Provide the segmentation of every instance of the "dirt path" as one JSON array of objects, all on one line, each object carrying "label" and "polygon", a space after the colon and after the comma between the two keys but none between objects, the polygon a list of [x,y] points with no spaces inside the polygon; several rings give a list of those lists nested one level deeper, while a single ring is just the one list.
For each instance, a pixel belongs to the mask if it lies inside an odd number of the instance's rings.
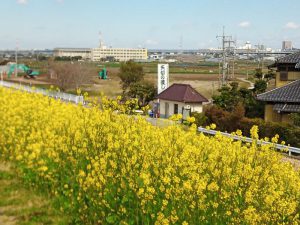
[{"label": "dirt path", "polygon": [[249,84],[248,90],[249,89],[253,89],[254,87],[254,83],[244,78],[236,78],[241,81]]}]

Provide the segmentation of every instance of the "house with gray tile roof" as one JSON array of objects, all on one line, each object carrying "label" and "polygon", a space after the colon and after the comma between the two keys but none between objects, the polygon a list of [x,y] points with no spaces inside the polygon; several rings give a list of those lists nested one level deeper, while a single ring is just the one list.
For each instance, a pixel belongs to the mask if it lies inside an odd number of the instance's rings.
[{"label": "house with gray tile roof", "polygon": [[276,69],[276,79],[275,81],[276,87],[280,87],[285,85],[292,81],[294,81],[298,79],[300,79],[300,51],[295,53],[285,56],[281,58],[277,59],[275,63],[269,66],[269,68],[275,67]]},{"label": "house with gray tile roof", "polygon": [[300,52],[298,52],[278,59],[271,67],[276,67],[276,83],[275,81],[276,88],[274,89],[258,95],[257,100],[265,102],[265,121],[282,122],[292,123],[290,116],[291,113],[300,113]]}]

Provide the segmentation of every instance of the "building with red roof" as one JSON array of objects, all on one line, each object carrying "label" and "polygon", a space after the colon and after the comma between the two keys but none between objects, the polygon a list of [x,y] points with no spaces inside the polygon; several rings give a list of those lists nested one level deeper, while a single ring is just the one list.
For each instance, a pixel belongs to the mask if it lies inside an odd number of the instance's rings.
[{"label": "building with red roof", "polygon": [[197,112],[201,113],[203,110],[203,103],[209,100],[203,96],[188,84],[177,84],[175,83],[162,92],[157,96],[159,103],[159,107],[160,117],[164,118],[168,118],[174,114],[185,114],[185,111],[193,112]]}]

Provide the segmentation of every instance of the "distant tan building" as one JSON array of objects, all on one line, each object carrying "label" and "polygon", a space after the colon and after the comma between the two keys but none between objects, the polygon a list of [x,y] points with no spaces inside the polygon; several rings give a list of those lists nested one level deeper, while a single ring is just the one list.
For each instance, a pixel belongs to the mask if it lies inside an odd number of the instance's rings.
[{"label": "distant tan building", "polygon": [[257,96],[257,99],[266,103],[265,108],[265,121],[278,122],[283,122],[292,123],[291,119],[289,115],[292,113],[300,113],[300,52],[299,52],[286,56],[277,60],[271,67],[277,67],[276,76],[276,88],[270,91],[261,94]]},{"label": "distant tan building", "polygon": [[148,54],[147,49],[143,48],[139,48],[135,49],[131,48],[112,48],[101,47],[97,48],[94,48],[92,51],[92,60],[95,61],[100,61],[103,59],[110,57],[112,57],[118,61],[140,60],[145,60],[148,58]]},{"label": "distant tan building", "polygon": [[147,49],[143,48],[114,48],[105,46],[103,41],[101,31],[99,34],[99,46],[96,48],[55,48],[54,51],[54,56],[63,57],[74,57],[79,56],[83,58],[84,59],[90,59],[93,61],[113,60],[113,59],[117,61],[128,61],[130,60],[143,61],[148,59],[148,53]]}]

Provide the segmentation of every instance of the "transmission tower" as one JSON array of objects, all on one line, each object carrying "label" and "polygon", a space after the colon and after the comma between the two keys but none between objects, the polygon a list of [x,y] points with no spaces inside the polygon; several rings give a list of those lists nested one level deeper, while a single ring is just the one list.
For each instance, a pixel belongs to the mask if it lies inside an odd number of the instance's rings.
[{"label": "transmission tower", "polygon": [[223,34],[221,35],[219,35],[215,38],[221,38],[222,42],[222,74],[220,78],[221,84],[223,86],[227,84],[228,76],[227,77],[228,71],[228,56],[232,51],[231,47],[231,43],[236,43],[232,40],[232,36],[226,36],[225,33],[225,27],[223,27]]},{"label": "transmission tower", "polygon": [[263,48],[264,45],[259,43],[256,45],[255,46],[257,49],[257,54],[258,60],[257,58],[258,62],[258,69],[261,69],[262,71],[263,67],[263,53],[262,53],[264,49]]}]

